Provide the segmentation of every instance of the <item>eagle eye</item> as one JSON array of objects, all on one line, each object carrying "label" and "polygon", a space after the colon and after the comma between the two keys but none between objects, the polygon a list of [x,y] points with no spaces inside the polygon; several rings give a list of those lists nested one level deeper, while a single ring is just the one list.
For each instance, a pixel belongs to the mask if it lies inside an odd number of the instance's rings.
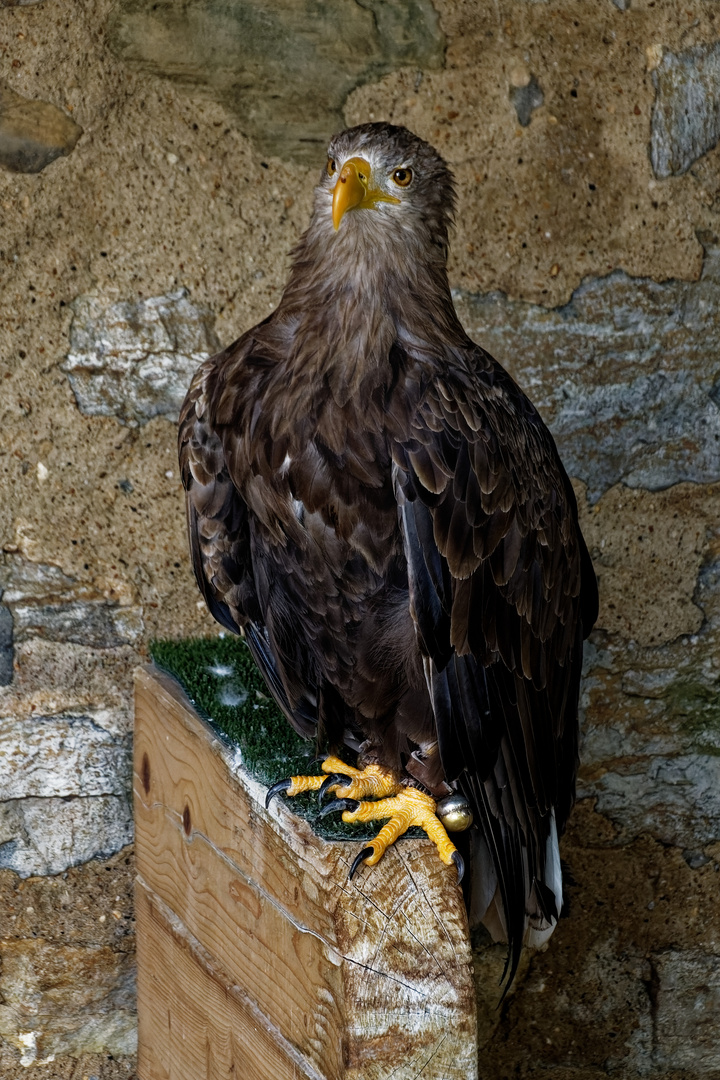
[{"label": "eagle eye", "polygon": [[411,182],[413,174],[411,168],[398,168],[393,172],[392,177],[395,184],[401,187],[407,187]]},{"label": "eagle eye", "polygon": [[327,172],[329,176],[334,175],[337,170],[337,165],[335,159],[331,158],[328,158],[327,165]]}]

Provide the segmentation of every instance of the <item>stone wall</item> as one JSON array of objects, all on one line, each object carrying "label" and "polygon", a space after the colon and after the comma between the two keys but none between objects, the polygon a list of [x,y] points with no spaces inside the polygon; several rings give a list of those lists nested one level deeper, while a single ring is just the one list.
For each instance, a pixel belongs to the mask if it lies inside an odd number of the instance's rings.
[{"label": "stone wall", "polygon": [[130,675],[151,637],[216,632],[197,595],[188,563],[173,421],[190,373],[203,357],[273,310],[287,271],[287,253],[305,225],[326,137],[341,124],[384,118],[412,127],[446,154],[458,180],[459,210],[450,263],[456,302],[466,326],[525,386],[552,427],[577,490],[601,589],[601,615],[587,652],[579,803],[562,849],[571,877],[569,909],[547,951],[530,961],[500,1011],[487,982],[489,952],[479,949],[484,1076],[712,1078],[720,1075],[720,368],[720,164],[720,10],[715,0],[680,4],[664,0],[348,0],[323,6],[304,0],[162,0],[44,0],[37,4],[0,0],[0,1052],[2,1077],[20,1075],[126,1080],[133,1072],[130,768]]}]

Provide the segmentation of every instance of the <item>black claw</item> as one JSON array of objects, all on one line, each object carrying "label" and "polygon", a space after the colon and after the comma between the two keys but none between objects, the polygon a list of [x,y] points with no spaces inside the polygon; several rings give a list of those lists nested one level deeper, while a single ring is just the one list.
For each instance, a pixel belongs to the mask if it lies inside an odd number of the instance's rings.
[{"label": "black claw", "polygon": [[374,847],[364,847],[356,857],[353,862],[347,879],[351,881],[354,875],[365,858],[371,856],[374,852]]},{"label": "black claw", "polygon": [[321,806],[327,789],[335,784],[351,783],[351,778],[343,774],[333,773],[327,776],[320,788],[318,792],[318,801]]},{"label": "black claw", "polygon": [[357,810],[360,805],[358,800],[347,798],[342,799],[335,799],[320,810],[318,817],[324,817],[331,813],[338,811],[343,811],[347,810],[353,812]]},{"label": "black claw", "polygon": [[274,797],[288,790],[292,782],[290,778],[286,778],[276,783],[268,790],[265,801],[266,810],[268,809],[271,801]]},{"label": "black claw", "polygon": [[319,755],[321,756],[316,756],[311,759],[308,763],[308,770],[314,766],[320,764],[326,760],[326,755]]},{"label": "black claw", "polygon": [[459,885],[464,877],[465,867],[464,860],[457,850],[453,852],[451,857],[457,868],[458,875],[457,880],[457,884]]}]

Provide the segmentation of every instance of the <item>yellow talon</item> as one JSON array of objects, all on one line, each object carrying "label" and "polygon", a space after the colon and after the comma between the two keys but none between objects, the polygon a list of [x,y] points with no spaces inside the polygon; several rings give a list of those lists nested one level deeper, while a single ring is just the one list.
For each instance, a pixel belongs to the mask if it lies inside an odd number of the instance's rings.
[{"label": "yellow talon", "polygon": [[362,776],[360,770],[348,765],[340,759],[331,755],[322,762],[321,768],[326,775],[318,776],[292,776],[285,793],[289,796],[294,796],[309,791],[317,791],[324,784],[327,778],[327,774],[340,773],[351,776]]},{"label": "yellow talon", "polygon": [[[271,788],[273,795],[281,791],[291,797],[310,791],[339,792],[346,798],[361,799],[365,797],[380,798],[395,794],[401,790],[397,775],[393,771],[376,764],[371,764],[362,769],[348,765],[337,757],[330,755],[322,762],[321,767],[324,775],[316,776],[293,776]],[[337,776],[336,782],[328,783],[330,776]],[[343,780],[344,776],[351,778],[346,784]]]},{"label": "yellow talon", "polygon": [[444,827],[435,814],[436,802],[432,797],[414,788],[404,788],[396,796],[382,799],[376,802],[361,802],[356,811],[347,810],[343,812],[342,819],[345,823],[360,822],[389,818],[376,837],[367,846],[373,849],[373,853],[363,860],[369,866],[375,865],[390,846],[412,826],[420,826],[435,844],[442,861],[448,866],[457,861],[453,856],[457,849],[450,840]]},{"label": "yellow talon", "polygon": [[[395,794],[401,790],[396,773],[377,764],[369,764],[363,770],[348,765],[336,757],[330,756],[322,762],[321,767],[325,775],[317,777],[299,776],[290,778],[290,784],[285,794],[292,796],[308,791],[315,791],[323,787],[323,792],[334,792],[345,798],[361,799],[365,797],[381,798]],[[348,784],[339,779],[336,783],[327,784],[328,777],[337,773],[350,778]]]},{"label": "yellow talon", "polygon": [[332,785],[327,789],[333,791],[342,798],[362,799],[364,797],[384,798],[388,796],[397,794],[402,789],[394,772],[379,765],[369,764],[362,770],[350,769],[346,766],[326,771],[342,772],[352,777],[351,783]]},{"label": "yellow talon", "polygon": [[311,776],[291,776],[289,785],[286,790],[287,796],[295,796],[308,791],[318,790],[325,780],[324,776],[315,777]]}]

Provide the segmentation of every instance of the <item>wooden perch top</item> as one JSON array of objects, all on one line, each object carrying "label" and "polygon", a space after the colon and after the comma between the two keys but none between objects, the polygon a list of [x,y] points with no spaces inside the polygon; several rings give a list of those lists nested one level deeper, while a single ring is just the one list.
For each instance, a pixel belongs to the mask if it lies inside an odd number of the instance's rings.
[{"label": "wooden perch top", "polygon": [[140,1080],[222,1078],[342,1080],[473,1080],[477,1075],[475,998],[466,914],[454,869],[440,863],[434,845],[426,839],[401,839],[374,868],[365,868],[349,883],[347,875],[358,844],[323,840],[279,801],[264,809],[265,788],[246,773],[235,749],[198,716],[178,684],[155,669],[137,670],[134,782],[138,872]]}]

